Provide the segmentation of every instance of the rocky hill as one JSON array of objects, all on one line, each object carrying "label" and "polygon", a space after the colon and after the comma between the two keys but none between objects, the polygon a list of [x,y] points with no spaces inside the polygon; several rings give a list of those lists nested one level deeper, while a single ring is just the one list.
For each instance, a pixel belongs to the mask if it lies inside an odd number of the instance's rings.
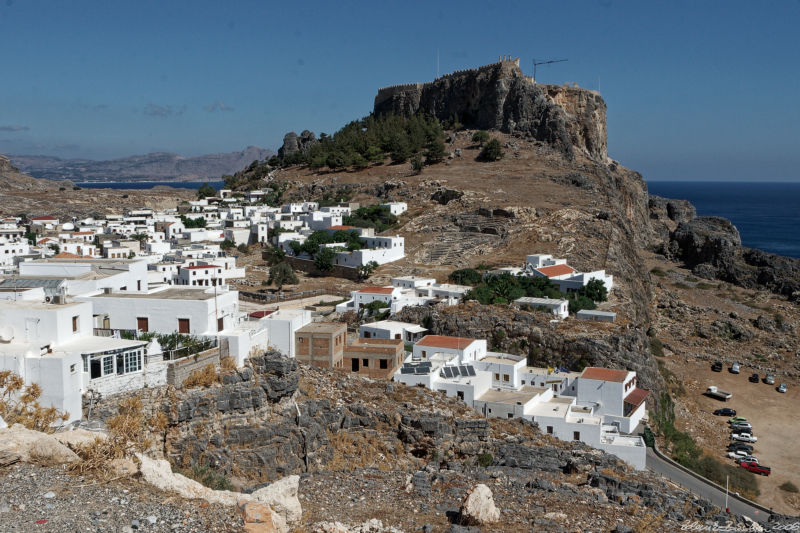
[{"label": "rocky hill", "polygon": [[538,84],[521,72],[518,59],[502,61],[476,69],[465,70],[443,76],[430,83],[401,85],[381,89],[375,97],[374,110],[376,114],[391,113],[410,115],[420,111],[427,113],[443,121],[457,120],[467,128],[490,130],[521,134],[528,138],[546,142],[556,147],[571,158],[575,149],[603,163],[607,159],[606,104],[597,92],[575,87]]},{"label": "rocky hill", "polygon": [[32,155],[15,155],[10,158],[22,171],[38,178],[79,181],[131,181],[144,180],[167,181],[186,181],[215,180],[226,174],[232,174],[256,160],[266,159],[275,154],[270,150],[251,146],[240,152],[221,153],[190,157],[186,157],[172,153],[153,153],[103,161],[80,159],[61,159],[56,157]]}]

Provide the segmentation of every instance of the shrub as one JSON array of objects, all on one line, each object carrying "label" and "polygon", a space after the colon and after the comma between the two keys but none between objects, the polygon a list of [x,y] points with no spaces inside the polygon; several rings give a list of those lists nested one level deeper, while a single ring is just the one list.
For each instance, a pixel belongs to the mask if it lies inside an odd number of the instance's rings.
[{"label": "shrub", "polygon": [[482,147],[486,142],[490,140],[490,136],[488,132],[484,130],[481,130],[474,133],[472,137],[472,142],[478,143]]},{"label": "shrub", "polygon": [[474,286],[481,282],[482,278],[481,274],[477,270],[470,268],[466,268],[453,271],[449,276],[448,279],[453,283],[461,285],[469,285]]},{"label": "shrub", "polygon": [[496,139],[492,139],[485,144],[478,157],[479,160],[489,162],[496,161],[500,159],[504,156],[500,142]]},{"label": "shrub", "polygon": [[489,453],[482,453],[477,456],[476,464],[480,466],[486,468],[492,464],[493,460],[493,456]]},{"label": "shrub", "polygon": [[652,336],[649,341],[651,352],[654,356],[659,357],[663,357],[664,355],[662,342],[658,339]]},{"label": "shrub", "polygon": [[62,412],[53,407],[42,407],[38,401],[42,393],[41,387],[37,384],[24,385],[24,381],[22,377],[8,370],[0,371],[0,416],[9,426],[18,423],[29,429],[50,433],[54,431],[56,422],[64,422],[69,419],[69,413]]},{"label": "shrub", "polygon": [[315,256],[314,260],[314,264],[317,269],[322,272],[329,272],[333,270],[334,264],[335,252],[331,248],[325,247],[321,247]]},{"label": "shrub", "polygon": [[798,493],[799,492],[798,488],[795,484],[790,481],[786,481],[788,482],[785,482],[779,486],[780,489],[786,492],[794,493]]},{"label": "shrub", "polygon": [[411,160],[411,165],[412,171],[416,174],[420,174],[424,166],[423,158],[419,155],[415,155]]},{"label": "shrub", "polygon": [[667,275],[665,271],[660,268],[656,267],[652,269],[651,268],[650,273],[653,275],[660,277],[664,277]]},{"label": "shrub", "polygon": [[205,465],[193,465],[191,468],[178,470],[179,473],[200,483],[209,488],[216,490],[233,490],[232,484],[228,477],[220,473]]},{"label": "shrub", "polygon": [[269,275],[268,284],[274,284],[280,290],[286,284],[297,284],[299,280],[291,266],[285,261],[276,264],[269,269]]}]

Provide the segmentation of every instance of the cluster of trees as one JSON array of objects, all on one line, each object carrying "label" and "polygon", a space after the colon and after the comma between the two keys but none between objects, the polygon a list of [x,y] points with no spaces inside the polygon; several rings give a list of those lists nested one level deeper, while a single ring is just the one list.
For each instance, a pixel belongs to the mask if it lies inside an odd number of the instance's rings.
[{"label": "cluster of trees", "polygon": [[444,133],[441,123],[436,119],[426,114],[416,114],[410,117],[395,115],[369,116],[349,123],[331,136],[324,133],[320,134],[319,141],[310,147],[306,153],[296,152],[287,156],[282,161],[276,157],[269,160],[269,165],[284,166],[296,164],[306,164],[313,169],[325,167],[335,170],[351,167],[364,168],[373,163],[382,163],[387,156],[395,163],[403,163],[415,156],[424,157],[424,164],[433,164],[441,161],[445,158]]},{"label": "cluster of trees", "polygon": [[[514,276],[507,273],[482,277],[478,271],[473,269],[460,269],[450,274],[450,282],[474,286],[465,296],[464,300],[475,300],[485,305],[509,303],[521,297],[543,297],[555,299],[561,299],[566,296],[546,277]],[[582,309],[594,309],[597,302],[606,301],[608,292],[602,280],[593,279],[588,284],[577,291],[566,295],[569,305],[569,312],[574,313]]]},{"label": "cluster of trees", "polygon": [[185,228],[189,229],[194,228],[205,228],[207,224],[204,217],[193,218],[189,218],[185,216],[181,215],[180,219]]},{"label": "cluster of trees", "polygon": [[205,199],[203,198],[216,196],[217,190],[206,182],[198,188],[197,195],[198,200]]},{"label": "cluster of trees", "polygon": [[315,258],[322,250],[328,249],[333,253],[333,249],[321,246],[325,244],[340,243],[344,243],[343,249],[350,251],[358,250],[362,248],[363,244],[357,231],[338,231],[331,233],[327,231],[320,230],[312,233],[302,244],[297,241],[292,241],[288,244],[296,256],[304,253]]},{"label": "cluster of trees", "polygon": [[492,138],[488,132],[484,130],[479,130],[473,134],[472,141],[478,144],[482,149],[477,158],[480,161],[486,161],[488,162],[500,160],[504,155],[500,142],[496,138]]},{"label": "cluster of trees", "polygon": [[374,228],[376,232],[380,233],[396,225],[397,223],[397,217],[391,213],[389,208],[385,206],[375,205],[359,208],[350,215],[343,217],[343,224],[363,228]]}]

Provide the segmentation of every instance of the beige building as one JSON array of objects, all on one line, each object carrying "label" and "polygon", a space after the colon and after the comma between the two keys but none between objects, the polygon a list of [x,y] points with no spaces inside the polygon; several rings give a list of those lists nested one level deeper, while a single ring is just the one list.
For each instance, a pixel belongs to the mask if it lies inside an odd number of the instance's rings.
[{"label": "beige building", "polygon": [[404,357],[404,343],[402,339],[389,339],[359,338],[344,348],[344,368],[363,376],[375,379],[391,379],[393,375],[402,364]]},{"label": "beige building", "polygon": [[295,358],[300,362],[322,368],[341,368],[343,363],[343,355],[346,338],[346,325],[342,323],[322,322],[308,324],[295,331]]}]

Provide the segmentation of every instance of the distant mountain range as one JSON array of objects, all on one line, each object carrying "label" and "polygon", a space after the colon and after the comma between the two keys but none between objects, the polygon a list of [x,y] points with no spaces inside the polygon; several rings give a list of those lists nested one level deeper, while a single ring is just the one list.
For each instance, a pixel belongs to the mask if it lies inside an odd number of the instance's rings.
[{"label": "distant mountain range", "polygon": [[267,159],[275,154],[272,150],[251,146],[240,152],[210,154],[192,157],[186,157],[172,153],[153,153],[103,161],[80,159],[63,159],[49,156],[29,155],[9,155],[10,160],[21,171],[34,177],[58,180],[68,179],[74,182],[89,181],[189,181],[216,180],[225,174],[233,174],[249,165],[255,160]]}]

